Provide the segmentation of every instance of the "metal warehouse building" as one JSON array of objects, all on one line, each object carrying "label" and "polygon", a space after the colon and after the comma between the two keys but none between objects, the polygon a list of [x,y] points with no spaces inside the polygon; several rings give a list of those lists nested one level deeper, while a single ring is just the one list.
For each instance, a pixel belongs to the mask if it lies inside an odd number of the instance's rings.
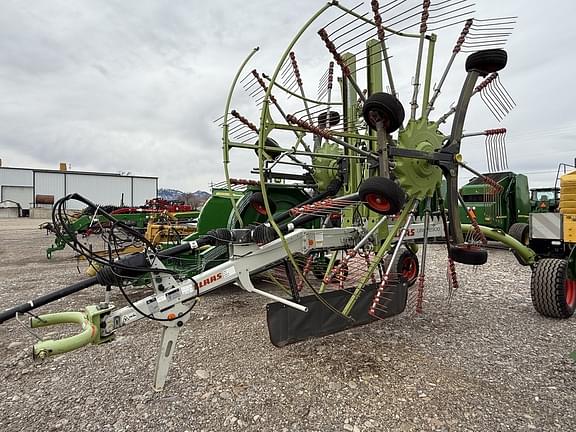
[{"label": "metal warehouse building", "polygon": [[[28,209],[40,207],[51,207],[50,201],[54,202],[60,198],[72,193],[77,193],[100,205],[115,205],[138,206],[143,205],[147,199],[156,198],[158,191],[158,178],[135,176],[107,173],[68,171],[65,164],[61,164],[61,170],[32,169],[24,168],[0,167],[0,202],[11,201],[18,203],[26,215]],[[81,203],[72,201],[68,207],[78,204],[78,209],[84,207]]]}]

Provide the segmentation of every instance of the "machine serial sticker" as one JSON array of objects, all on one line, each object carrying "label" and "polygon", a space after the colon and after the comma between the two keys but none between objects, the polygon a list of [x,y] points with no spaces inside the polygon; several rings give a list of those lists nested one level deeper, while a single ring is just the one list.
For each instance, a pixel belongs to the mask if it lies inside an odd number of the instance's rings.
[{"label": "machine serial sticker", "polygon": [[166,292],[166,297],[167,301],[172,301],[179,298],[180,296],[180,290],[177,288],[173,289],[173,290]]},{"label": "machine serial sticker", "polygon": [[150,313],[154,313],[158,311],[159,311],[159,306],[157,301],[156,298],[153,298],[148,300],[147,299],[146,303],[150,312]]},{"label": "machine serial sticker", "polygon": [[221,272],[222,274],[222,278],[226,279],[227,278],[234,276],[236,273],[235,268],[233,267],[229,267]]},{"label": "machine serial sticker", "polygon": [[193,293],[195,290],[192,284],[188,284],[188,285],[181,286],[180,289],[182,293],[183,296],[186,296]]}]

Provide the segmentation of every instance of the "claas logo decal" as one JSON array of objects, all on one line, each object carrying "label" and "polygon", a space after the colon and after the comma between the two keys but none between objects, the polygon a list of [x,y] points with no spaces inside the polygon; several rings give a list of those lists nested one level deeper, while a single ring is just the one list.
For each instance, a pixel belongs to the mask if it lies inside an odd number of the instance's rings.
[{"label": "claas logo decal", "polygon": [[213,283],[223,278],[222,273],[217,273],[206,278],[199,282],[198,286],[201,288],[208,285]]}]

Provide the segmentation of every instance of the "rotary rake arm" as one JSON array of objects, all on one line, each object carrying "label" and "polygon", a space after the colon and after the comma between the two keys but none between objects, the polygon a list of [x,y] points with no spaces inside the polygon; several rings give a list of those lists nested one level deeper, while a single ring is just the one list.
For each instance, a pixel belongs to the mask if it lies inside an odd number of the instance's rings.
[{"label": "rotary rake arm", "polygon": [[[222,118],[225,177],[232,209],[226,225],[162,253],[150,246],[132,262],[109,258],[101,263],[110,268],[85,285],[69,287],[70,294],[96,283],[121,286],[147,277],[155,293],[118,309],[107,302],[80,315],[38,317],[32,325],[72,321],[82,324],[83,334],[73,342],[47,341],[38,347],[37,357],[108,340],[123,326],[143,318],[155,319],[163,328],[154,387],[163,387],[180,328],[188,319],[197,298],[229,282],[274,301],[266,307],[271,342],[277,346],[332,333],[402,313],[413,298],[417,314],[423,311],[428,236],[444,236],[447,251],[450,298],[459,286],[455,262],[477,266],[486,263],[485,239],[496,239],[514,249],[521,264],[532,265],[536,255],[502,232],[479,226],[471,213],[472,225],[462,224],[459,218],[458,172],[460,168],[478,172],[462,161],[462,139],[484,134],[491,168],[501,168],[505,162],[504,127],[476,133],[463,133],[471,97],[478,94],[499,121],[515,104],[500,84],[498,72],[507,64],[507,53],[500,48],[507,39],[513,17],[482,21],[468,16],[474,10],[467,0],[414,1],[394,0],[382,6],[373,0],[365,12],[331,0],[306,22],[287,46],[272,73],[243,72],[257,48],[244,61],[234,79]],[[471,52],[466,61],[465,75],[457,104],[435,120],[431,117],[458,53]],[[431,32],[458,24],[464,24],[437,87],[431,87],[437,35]],[[172,258],[214,248],[227,249],[224,261],[202,263],[197,272],[180,273],[171,267]],[[398,40],[415,46],[414,77],[406,88],[392,73],[401,69],[393,51]],[[236,181],[229,176],[232,162],[245,159],[233,155],[236,150],[257,158],[256,178]],[[233,107],[238,82],[259,111],[256,115],[241,101],[242,114]],[[251,278],[258,273],[290,296],[284,298],[255,286]],[[307,68],[320,77],[316,99],[311,98]],[[34,302],[4,312],[2,320],[34,307]],[[408,88],[410,110],[407,116],[399,94]],[[422,239],[420,278],[415,239]],[[444,178],[448,187],[446,198],[440,191]],[[490,190],[497,191],[499,185],[492,181]],[[449,134],[440,130],[448,122]],[[306,50],[305,56],[296,56],[300,49]],[[247,209],[257,216],[249,218]]]}]

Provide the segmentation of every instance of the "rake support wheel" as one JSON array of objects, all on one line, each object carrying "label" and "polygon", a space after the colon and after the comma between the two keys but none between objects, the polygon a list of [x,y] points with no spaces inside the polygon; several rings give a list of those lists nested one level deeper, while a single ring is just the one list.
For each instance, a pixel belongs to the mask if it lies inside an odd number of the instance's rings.
[{"label": "rake support wheel", "polygon": [[507,52],[501,49],[489,49],[476,52],[469,56],[466,61],[466,69],[468,72],[474,70],[478,71],[481,75],[485,75],[502,70],[507,65]]},{"label": "rake support wheel", "polygon": [[459,245],[451,245],[449,252],[450,256],[454,261],[462,264],[471,265],[482,265],[486,263],[488,258],[488,254],[486,250],[477,246],[468,244],[463,244]]},{"label": "rake support wheel", "polygon": [[358,192],[361,201],[365,202],[365,205],[371,210],[382,215],[390,215],[398,213],[404,205],[405,201],[405,194],[401,187],[392,180],[384,177],[372,177],[365,180],[359,187]]},{"label": "rake support wheel", "polygon": [[383,120],[387,133],[391,133],[397,130],[403,123],[405,115],[404,109],[400,101],[394,96],[387,93],[379,92],[371,95],[364,104],[363,109],[363,115],[364,119],[372,128],[376,129],[375,117]]},{"label": "rake support wheel", "polygon": [[[418,257],[415,253],[408,249],[404,249],[399,253],[394,262],[391,271],[401,276],[407,283],[409,288],[416,283],[419,273],[419,262]],[[390,255],[384,259],[384,269],[386,269],[389,264],[391,256]]]}]

